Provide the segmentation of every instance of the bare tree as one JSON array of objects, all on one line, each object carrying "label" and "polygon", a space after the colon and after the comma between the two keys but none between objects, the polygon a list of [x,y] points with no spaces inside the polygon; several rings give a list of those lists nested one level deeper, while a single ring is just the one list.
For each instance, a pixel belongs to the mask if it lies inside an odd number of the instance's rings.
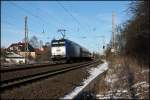
[{"label": "bare tree", "polygon": [[43,41],[41,39],[39,42],[39,47],[41,48],[43,45]]},{"label": "bare tree", "polygon": [[35,36],[31,37],[31,39],[29,41],[30,44],[35,48],[39,48],[39,42],[37,37]]},{"label": "bare tree", "polygon": [[150,23],[149,16],[149,5],[148,1],[134,1],[133,3],[132,1],[129,7],[129,11],[132,15],[132,17],[122,25],[124,27],[122,27],[118,30],[120,34],[117,39],[120,39],[117,41],[121,42],[123,38],[125,42],[124,48],[126,55],[133,56],[137,58],[142,62],[142,58],[145,63],[146,60],[149,64],[149,36],[150,38],[149,29],[149,21]]}]

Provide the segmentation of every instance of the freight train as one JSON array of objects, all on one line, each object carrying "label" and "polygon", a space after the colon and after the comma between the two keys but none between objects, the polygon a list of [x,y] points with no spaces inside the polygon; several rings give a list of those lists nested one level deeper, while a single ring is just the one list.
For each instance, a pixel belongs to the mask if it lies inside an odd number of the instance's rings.
[{"label": "freight train", "polygon": [[91,57],[92,55],[89,51],[78,44],[70,40],[66,39],[57,39],[59,40],[53,39],[51,42],[51,59],[54,61],[61,61],[72,62],[83,61],[87,60],[91,60]]}]

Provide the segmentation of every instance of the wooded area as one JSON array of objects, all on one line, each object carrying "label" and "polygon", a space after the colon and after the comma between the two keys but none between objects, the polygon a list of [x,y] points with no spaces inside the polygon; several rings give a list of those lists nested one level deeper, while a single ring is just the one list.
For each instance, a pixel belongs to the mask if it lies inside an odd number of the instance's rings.
[{"label": "wooded area", "polygon": [[118,44],[121,49],[120,50],[121,54],[133,57],[135,57],[142,62],[146,64],[149,64],[149,20],[149,1],[132,1],[129,6],[127,13],[131,14],[131,18],[126,22],[121,25],[118,26],[116,30],[117,30],[118,33],[120,33],[117,37],[116,35],[116,40]]}]

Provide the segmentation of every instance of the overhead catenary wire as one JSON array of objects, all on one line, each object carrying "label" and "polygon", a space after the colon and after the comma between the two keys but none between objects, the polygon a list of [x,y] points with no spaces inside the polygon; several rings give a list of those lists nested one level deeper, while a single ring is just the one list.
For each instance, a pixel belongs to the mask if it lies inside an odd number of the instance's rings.
[{"label": "overhead catenary wire", "polygon": [[69,13],[69,10],[62,5],[58,0],[57,3],[60,7],[64,9],[64,10],[68,15],[72,17],[77,24],[82,27],[80,22],[79,22],[75,16],[74,17],[70,11]]},{"label": "overhead catenary wire", "polygon": [[[88,30],[89,29],[91,28],[90,24],[86,21],[84,19],[84,23],[85,25],[83,26],[87,26]],[[69,9],[71,9],[70,6]],[[83,19],[82,22],[83,24]],[[78,28],[77,31],[79,30]]]},{"label": "overhead catenary wire", "polygon": [[[49,22],[42,19],[38,16],[32,13],[28,10],[20,6],[15,3],[12,2],[12,4],[18,8],[19,8],[25,12],[36,18],[37,20],[42,22],[43,23],[47,23],[48,25],[48,23],[52,25],[56,28],[56,30],[60,28],[56,26],[55,26]],[[46,13],[49,15],[51,14]],[[55,20],[56,22],[56,19]],[[57,21],[58,23],[58,20]],[[42,31],[42,33],[43,33],[43,32]]]},{"label": "overhead catenary wire", "polygon": [[[63,26],[65,27],[63,28],[67,27],[68,30],[68,27],[70,31],[72,29],[69,27],[66,26],[68,25],[62,24],[62,22],[55,17],[52,17],[54,16],[44,10],[44,12],[43,10],[44,14],[46,14],[52,19],[54,19],[51,21],[55,21],[55,24],[56,22],[59,26],[59,24]],[[35,7],[39,10],[42,10],[38,7]]]},{"label": "overhead catenary wire", "polygon": [[[34,14],[30,11],[19,5],[13,2],[11,2],[11,4],[18,8],[22,11],[29,14],[29,16],[30,14],[32,18],[33,17],[37,19],[39,23],[40,20],[43,24],[44,22],[47,23],[49,22],[46,22],[38,16]],[[42,33],[45,33],[44,29]],[[58,29],[58,27],[54,27],[57,29]],[[14,24],[11,24],[12,27]],[[31,30],[30,28],[29,33]],[[41,23],[40,22],[40,24],[41,24]],[[16,25],[15,24],[15,26],[16,26]],[[33,31],[33,33],[34,33],[34,32]],[[36,31],[36,33],[37,33],[37,32]]]},{"label": "overhead catenary wire", "polygon": [[[54,17],[52,16],[54,15],[52,15],[44,10],[45,11],[41,11],[45,13],[43,14],[46,14],[54,20],[56,21],[54,22],[58,22],[57,23],[62,25],[65,26],[67,25],[63,24],[61,23],[63,22],[61,22],[57,19]],[[39,10],[41,10],[41,8],[37,7],[35,7]]]},{"label": "overhead catenary wire", "polygon": [[80,25],[80,22],[68,11],[60,2],[56,2],[69,14],[74,20],[75,20],[78,25]]},{"label": "overhead catenary wire", "polygon": [[[29,14],[34,17],[38,20],[37,22],[41,21],[39,22],[42,22],[39,24],[43,23],[47,23],[48,24],[49,23],[55,27],[56,29],[60,29],[59,28],[52,24],[48,21],[46,21],[41,18],[40,17],[40,16],[35,15],[35,14],[28,10],[17,4],[13,2],[12,3],[12,4],[19,8],[23,11]],[[78,25],[79,26],[81,26],[82,27],[81,23],[77,20],[77,18],[70,13],[68,9],[66,9],[59,1],[58,3],[65,11],[66,12],[69,14],[69,17],[70,15],[73,19]],[[52,17],[50,18],[53,18],[56,22],[60,23],[60,21],[59,21],[48,13],[46,12],[44,12],[48,15]],[[65,25],[61,23],[61,25],[65,26],[67,25]],[[79,28],[77,30],[79,33]],[[83,29],[85,28],[81,28]]]},{"label": "overhead catenary wire", "polygon": [[[14,27],[21,29],[23,32],[24,30],[24,28],[22,27],[17,26],[17,25],[7,21],[4,22],[4,20],[2,23],[5,23],[9,25],[10,26],[16,28]],[[28,28],[28,32],[33,34],[34,33],[38,33]],[[2,25],[3,25],[4,24],[2,24]]]},{"label": "overhead catenary wire", "polygon": [[[15,5],[17,8],[21,8],[20,9],[34,17],[39,21],[41,21],[40,25],[42,22],[44,24],[45,23],[49,24],[48,23],[56,28],[56,30],[60,27],[55,26],[49,22],[46,22],[46,21],[42,19],[38,16],[34,14],[22,7],[14,3],[11,4]],[[46,31],[45,32],[41,32],[41,33],[45,33]]]},{"label": "overhead catenary wire", "polygon": [[[6,22],[3,21],[2,23],[6,23],[10,26],[14,27],[13,28],[17,27],[17,28],[21,29],[20,32],[22,31],[23,32],[24,31],[23,27],[19,27],[15,24],[11,23],[7,21],[8,22],[4,21]],[[28,32],[33,34],[31,35],[34,36],[35,36],[34,32],[35,33],[39,33],[37,32],[36,32],[28,28]],[[20,39],[20,41],[24,42],[25,37],[24,39],[23,37],[21,41]],[[38,36],[36,34],[36,38],[37,37],[40,37]],[[4,24],[2,24],[2,25],[3,25]],[[41,36],[41,35],[40,34],[40,36]]]},{"label": "overhead catenary wire", "polygon": [[36,18],[36,19],[42,23],[45,23],[53,25],[57,30],[59,28],[50,23],[44,20],[38,16],[32,13],[28,10],[20,6],[13,2],[11,2],[13,5],[25,12]]}]

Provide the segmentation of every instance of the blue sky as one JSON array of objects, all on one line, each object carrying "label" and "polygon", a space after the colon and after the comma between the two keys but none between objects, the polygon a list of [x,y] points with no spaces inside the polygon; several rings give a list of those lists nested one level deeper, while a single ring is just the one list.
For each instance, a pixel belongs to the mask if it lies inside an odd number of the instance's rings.
[{"label": "blue sky", "polygon": [[[111,37],[112,25],[112,13],[114,10],[116,17],[116,21],[115,19],[116,24],[119,24],[125,22],[130,16],[125,11],[128,7],[129,1],[27,1],[2,1],[1,4],[1,45],[7,47],[12,43],[19,42],[20,40],[21,42],[24,37],[24,17],[28,15],[28,18],[29,38],[30,38],[34,35],[38,37],[38,39],[43,41],[44,43],[48,41],[49,42],[54,38],[60,38],[61,34],[56,31],[59,29],[66,29],[66,38],[67,38],[78,43],[91,51],[97,51],[102,49],[102,46],[104,42],[102,37],[104,36],[105,44],[109,43]],[[41,33],[44,29],[45,33]]]}]

